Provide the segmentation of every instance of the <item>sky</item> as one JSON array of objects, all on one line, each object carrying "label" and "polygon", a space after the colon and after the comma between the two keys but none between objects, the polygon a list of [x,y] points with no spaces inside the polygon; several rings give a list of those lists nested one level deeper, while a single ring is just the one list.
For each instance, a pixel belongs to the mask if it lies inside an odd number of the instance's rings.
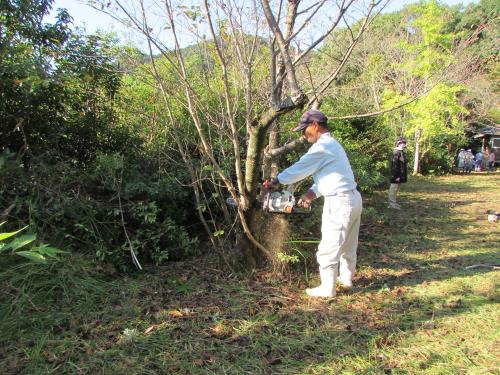
[{"label": "sky", "polygon": [[[57,8],[66,8],[73,19],[73,26],[83,28],[87,34],[96,32],[98,30],[115,32],[123,42],[131,42],[136,45],[140,46],[142,42],[134,32],[109,16],[101,12],[96,10],[85,4],[85,0],[55,0],[53,6],[52,13],[45,21],[52,22],[57,12]],[[392,0],[390,4],[386,8],[385,12],[390,12],[395,11],[409,4],[418,2],[418,0]],[[451,5],[476,3],[480,0],[441,0],[440,2],[446,4]]]}]

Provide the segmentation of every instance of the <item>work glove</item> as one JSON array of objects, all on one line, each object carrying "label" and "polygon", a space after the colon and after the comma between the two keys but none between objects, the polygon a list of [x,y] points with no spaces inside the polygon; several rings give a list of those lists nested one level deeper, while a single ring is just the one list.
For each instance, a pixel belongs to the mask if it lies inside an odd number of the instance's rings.
[{"label": "work glove", "polygon": [[301,197],[297,203],[298,206],[307,209],[311,207],[312,201],[316,198],[316,194],[311,190],[309,190],[306,194]]}]

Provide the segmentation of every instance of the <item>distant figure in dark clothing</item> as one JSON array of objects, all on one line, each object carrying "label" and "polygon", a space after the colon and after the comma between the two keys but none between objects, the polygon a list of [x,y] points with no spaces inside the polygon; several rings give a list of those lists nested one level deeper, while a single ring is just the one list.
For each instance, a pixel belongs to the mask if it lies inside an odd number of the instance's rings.
[{"label": "distant figure in dark clothing", "polygon": [[401,209],[400,205],[396,201],[398,191],[401,183],[407,183],[407,160],[406,155],[404,151],[407,145],[405,138],[400,137],[396,142],[396,146],[393,152],[391,163],[391,175],[389,192],[388,197],[388,208],[397,209]]}]

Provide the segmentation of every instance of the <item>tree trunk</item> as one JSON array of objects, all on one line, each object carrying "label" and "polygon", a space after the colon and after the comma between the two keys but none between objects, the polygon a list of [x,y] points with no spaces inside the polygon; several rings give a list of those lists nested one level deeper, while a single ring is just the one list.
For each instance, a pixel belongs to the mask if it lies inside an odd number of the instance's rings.
[{"label": "tree trunk", "polygon": [[[272,177],[276,176],[279,170],[278,164],[275,158],[264,158],[263,173],[264,178]],[[279,147],[280,140],[279,133],[279,126],[276,121],[271,127],[269,133],[269,140],[267,148],[271,150]]]},{"label": "tree trunk", "polygon": [[421,156],[420,154],[421,152],[420,147],[421,129],[417,129],[415,135],[415,148],[414,163],[413,174],[414,176],[419,174],[420,172],[420,160]]},{"label": "tree trunk", "polygon": [[[249,139],[247,151],[245,181],[246,187],[246,191],[249,201],[249,205],[245,214],[246,220],[254,238],[269,251],[271,255],[271,259],[266,259],[261,250],[256,247],[245,235],[237,235],[235,250],[238,262],[243,264],[243,267],[247,270],[253,269],[268,262],[272,264],[276,262],[276,255],[282,249],[283,243],[288,235],[288,221],[284,215],[267,213],[262,210],[262,201],[264,197],[259,196],[260,187],[259,174],[263,159],[263,154],[266,137],[266,130],[262,127],[252,128]],[[277,168],[276,161],[270,159],[265,161],[264,166],[264,177],[274,176],[277,172]],[[276,122],[274,122],[269,133],[269,142],[272,147],[276,147],[279,141],[278,126]]]},{"label": "tree trunk", "polygon": [[258,192],[258,185],[261,162],[263,158],[263,151],[265,146],[266,132],[266,128],[262,127],[252,127],[249,137],[245,167],[246,167],[245,174],[245,192],[249,201],[247,206],[251,208],[257,196]]},{"label": "tree trunk", "polygon": [[262,210],[260,206],[256,205],[248,210],[246,217],[253,235],[256,240],[269,250],[272,258],[265,258],[260,250],[250,242],[246,236],[242,233],[236,237],[235,251],[236,257],[236,262],[246,270],[249,271],[263,265],[268,264],[277,265],[277,254],[282,251],[284,243],[289,235],[289,223],[285,214],[277,214],[267,213]]}]

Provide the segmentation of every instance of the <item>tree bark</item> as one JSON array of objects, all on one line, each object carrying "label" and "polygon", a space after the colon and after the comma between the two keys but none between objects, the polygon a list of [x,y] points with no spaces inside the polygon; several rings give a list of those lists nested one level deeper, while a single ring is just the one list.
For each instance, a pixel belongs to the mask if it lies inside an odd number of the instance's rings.
[{"label": "tree bark", "polygon": [[[267,157],[266,152],[264,153],[263,168],[263,178],[275,177],[278,172],[278,164],[275,158]],[[272,150],[278,148],[280,140],[279,133],[279,126],[276,121],[271,127],[269,133],[269,139],[268,143],[267,150]]]},{"label": "tree bark", "polygon": [[422,129],[417,129],[415,135],[415,148],[414,163],[413,174],[414,176],[419,174],[420,172],[420,162],[421,152],[420,141]]}]

